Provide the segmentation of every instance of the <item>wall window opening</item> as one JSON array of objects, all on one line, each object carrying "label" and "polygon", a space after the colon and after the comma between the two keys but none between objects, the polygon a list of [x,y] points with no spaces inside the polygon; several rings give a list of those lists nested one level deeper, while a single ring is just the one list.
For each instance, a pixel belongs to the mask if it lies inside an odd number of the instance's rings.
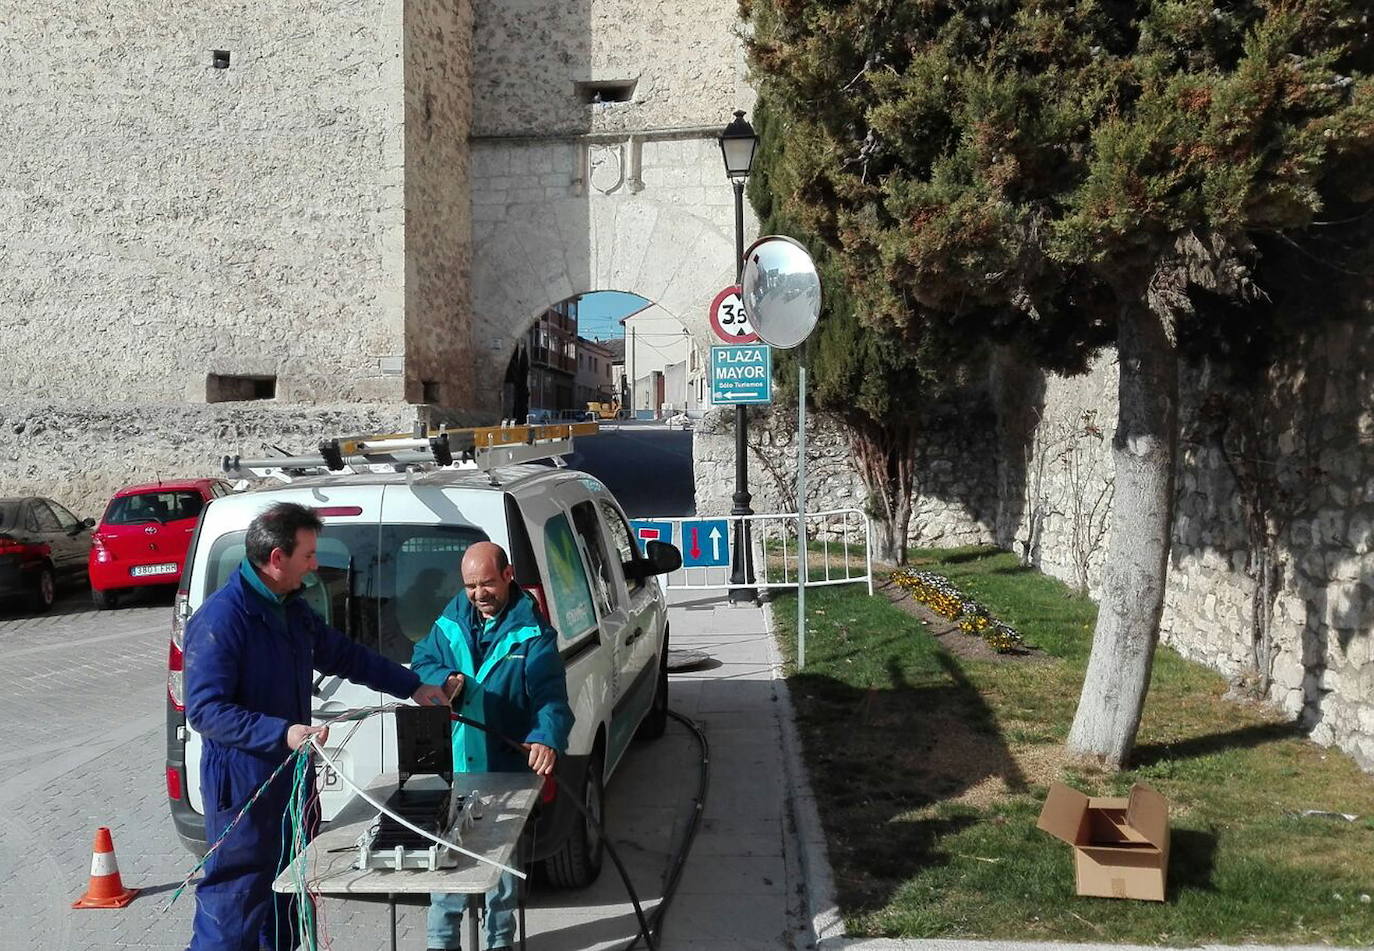
[{"label": "wall window opening", "polygon": [[211,374],[207,376],[206,393],[206,402],[246,401],[275,399],[277,382],[276,375],[227,375]]},{"label": "wall window opening", "polygon": [[613,102],[627,102],[632,101],[637,81],[633,79],[617,80],[579,81],[574,84],[576,93],[580,101],[585,104],[591,104]]}]

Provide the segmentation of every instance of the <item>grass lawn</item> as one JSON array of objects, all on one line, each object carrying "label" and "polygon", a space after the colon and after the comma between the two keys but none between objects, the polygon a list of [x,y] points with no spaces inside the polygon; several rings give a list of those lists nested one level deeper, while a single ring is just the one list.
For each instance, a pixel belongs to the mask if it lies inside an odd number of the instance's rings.
[{"label": "grass lawn", "polygon": [[[1160,648],[1130,770],[1113,775],[1075,770],[1066,763],[1062,747],[1075,709],[1090,646],[1096,607],[1054,580],[1021,566],[1013,555],[990,548],[914,552],[915,564],[944,575],[1018,630],[1038,652],[1022,658],[969,659],[949,651],[911,614],[860,585],[808,590],[807,669],[788,678],[836,877],[839,903],[850,934],[1189,944],[1215,942],[1374,944],[1374,786],[1374,780],[1337,751],[1318,748],[1268,707],[1222,699],[1227,685],[1219,675]],[[1166,903],[1076,897],[1070,848],[1035,828],[1046,787],[1057,779],[1095,795],[1124,795],[1134,781],[1146,782],[1171,800],[1172,847]],[[773,602],[782,649],[790,664],[795,648],[796,599],[789,595]],[[1358,814],[1358,821],[1300,815],[1310,809]]]}]

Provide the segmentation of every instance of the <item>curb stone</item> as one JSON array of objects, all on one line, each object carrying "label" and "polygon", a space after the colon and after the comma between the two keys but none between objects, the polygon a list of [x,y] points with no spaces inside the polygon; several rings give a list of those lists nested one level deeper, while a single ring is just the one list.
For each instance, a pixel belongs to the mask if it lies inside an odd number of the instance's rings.
[{"label": "curb stone", "polygon": [[768,640],[768,658],[778,702],[785,780],[790,811],[796,821],[800,863],[804,885],[805,913],[810,919],[809,946],[827,948],[846,937],[843,919],[839,912],[827,847],[807,769],[803,758],[787,681],[783,675],[783,662],[778,648],[771,600],[764,600],[762,608]]}]

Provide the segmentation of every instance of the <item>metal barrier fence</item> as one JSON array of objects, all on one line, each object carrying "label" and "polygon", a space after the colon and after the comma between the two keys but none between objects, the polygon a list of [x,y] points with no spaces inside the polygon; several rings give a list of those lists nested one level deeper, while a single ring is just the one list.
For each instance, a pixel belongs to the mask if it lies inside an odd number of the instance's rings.
[{"label": "metal barrier fence", "polygon": [[[870,523],[861,509],[837,509],[804,513],[807,541],[805,554],[798,549],[799,521],[797,513],[704,517],[669,517],[635,520],[635,525],[671,525],[671,541],[682,550],[686,564],[702,559],[720,561],[705,553],[726,539],[730,547],[723,552],[717,547],[712,554],[725,556],[723,564],[686,567],[659,578],[666,590],[706,590],[744,587],[765,588],[796,587],[804,570],[808,587],[866,582],[870,595],[873,588]],[[732,583],[729,553],[734,547],[740,521],[747,522],[752,541],[754,581],[747,584]],[[701,537],[701,532],[719,528],[720,523],[728,523],[724,537]]]}]

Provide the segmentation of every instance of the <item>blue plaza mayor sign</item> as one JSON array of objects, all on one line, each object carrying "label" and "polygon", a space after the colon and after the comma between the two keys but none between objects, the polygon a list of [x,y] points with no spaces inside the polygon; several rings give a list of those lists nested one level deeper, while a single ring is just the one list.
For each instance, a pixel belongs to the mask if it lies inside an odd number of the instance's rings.
[{"label": "blue plaza mayor sign", "polygon": [[711,402],[717,405],[764,404],[771,402],[771,347],[761,344],[737,346],[717,346],[711,348]]},{"label": "blue plaza mayor sign", "polygon": [[724,566],[729,564],[729,534],[727,520],[723,519],[683,521],[682,525],[682,539],[681,552],[683,560],[683,567],[701,567]]}]

